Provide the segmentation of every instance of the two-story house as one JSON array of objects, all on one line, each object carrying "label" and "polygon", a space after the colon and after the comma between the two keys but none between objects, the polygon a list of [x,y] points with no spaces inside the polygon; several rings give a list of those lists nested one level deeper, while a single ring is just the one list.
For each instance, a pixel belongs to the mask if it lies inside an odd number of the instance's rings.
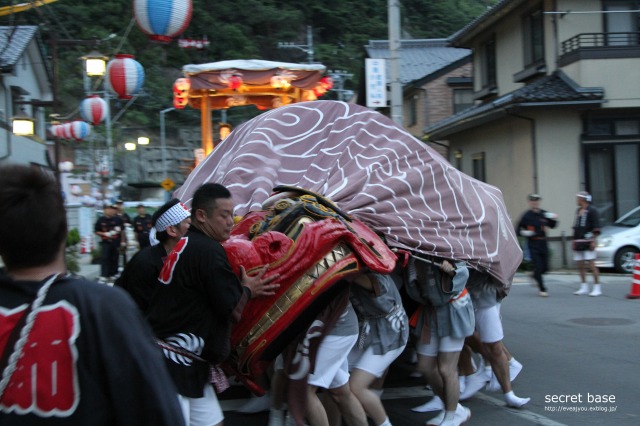
[{"label": "two-story house", "polygon": [[[43,106],[53,101],[51,71],[45,58],[43,45],[40,39],[37,26],[0,26],[0,161],[27,163],[51,168],[54,158],[54,149],[50,149],[47,156],[46,135],[46,118]],[[12,133],[12,118],[17,116],[27,116],[35,119],[35,136],[17,136]]]},{"label": "two-story house", "polygon": [[[403,87],[403,128],[420,140],[422,137],[424,128],[473,105],[472,93],[473,95],[471,63],[471,53],[469,49],[451,47],[446,39],[415,39],[400,41],[400,81]],[[388,40],[372,40],[365,47],[368,59],[389,59],[391,55]],[[436,142],[429,144],[443,155],[447,155],[447,145]],[[387,79],[391,77],[387,70]]]},{"label": "two-story house", "polygon": [[605,223],[640,204],[640,85],[638,81],[640,74],[640,2],[633,0],[503,0],[449,38],[452,46],[473,49],[475,107],[425,128],[425,134],[431,141],[449,141],[451,162],[464,172],[501,188],[514,222],[527,207],[526,194],[533,192],[542,194],[544,208],[560,213],[560,225],[550,234],[558,238],[563,234],[571,237],[577,191],[586,190],[593,194],[594,203]]}]

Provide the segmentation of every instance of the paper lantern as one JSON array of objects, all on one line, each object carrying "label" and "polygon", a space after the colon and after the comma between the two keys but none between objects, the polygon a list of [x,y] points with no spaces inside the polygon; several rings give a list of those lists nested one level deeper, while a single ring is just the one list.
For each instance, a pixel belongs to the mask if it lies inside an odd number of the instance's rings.
[{"label": "paper lantern", "polygon": [[230,89],[235,90],[236,90],[242,86],[243,82],[243,80],[241,76],[237,75],[232,75],[228,80],[228,85]]},{"label": "paper lantern", "polygon": [[108,112],[109,107],[106,101],[96,95],[91,95],[82,101],[80,107],[80,114],[83,119],[87,122],[93,125],[97,125],[104,121]]},{"label": "paper lantern", "polygon": [[173,91],[174,95],[173,104],[176,109],[182,109],[188,104],[189,98],[188,94],[190,87],[190,80],[187,78],[178,78],[174,83],[173,87]]},{"label": "paper lantern", "polygon": [[87,138],[91,133],[92,128],[89,124],[83,121],[77,120],[69,124],[70,130],[71,138],[77,141],[81,141]]},{"label": "paper lantern", "polygon": [[150,40],[162,43],[169,43],[175,37],[181,34],[188,26],[190,22],[192,14],[192,0],[133,0],[134,17],[136,22],[141,31],[147,35]]},{"label": "paper lantern", "polygon": [[108,90],[118,95],[118,98],[128,100],[138,93],[142,87],[144,80],[144,70],[140,63],[134,60],[134,56],[127,54],[118,54],[107,64],[106,79],[106,85]]},{"label": "paper lantern", "polygon": [[62,126],[61,137],[64,139],[68,140],[72,140],[73,139],[71,131],[71,123],[64,123]]}]

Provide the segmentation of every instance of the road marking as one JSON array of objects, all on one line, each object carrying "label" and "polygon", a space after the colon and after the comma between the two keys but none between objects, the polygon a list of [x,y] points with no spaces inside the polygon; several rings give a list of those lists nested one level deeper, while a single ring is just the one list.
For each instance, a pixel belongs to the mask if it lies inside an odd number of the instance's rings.
[{"label": "road marking", "polygon": [[560,423],[538,414],[525,409],[518,409],[507,407],[504,401],[487,395],[483,393],[478,393],[473,396],[483,401],[490,405],[506,410],[512,414],[537,425],[548,426],[567,426],[566,424]]}]

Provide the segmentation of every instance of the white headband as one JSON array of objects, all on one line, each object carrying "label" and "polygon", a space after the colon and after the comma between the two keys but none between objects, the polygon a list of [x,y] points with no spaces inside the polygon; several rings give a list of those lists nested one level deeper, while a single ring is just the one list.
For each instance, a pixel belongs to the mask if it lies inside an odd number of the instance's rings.
[{"label": "white headband", "polygon": [[159,243],[155,236],[159,232],[165,231],[170,226],[177,225],[185,219],[190,217],[190,212],[186,206],[179,202],[170,208],[158,218],[155,225],[151,230],[149,237],[152,246]]}]

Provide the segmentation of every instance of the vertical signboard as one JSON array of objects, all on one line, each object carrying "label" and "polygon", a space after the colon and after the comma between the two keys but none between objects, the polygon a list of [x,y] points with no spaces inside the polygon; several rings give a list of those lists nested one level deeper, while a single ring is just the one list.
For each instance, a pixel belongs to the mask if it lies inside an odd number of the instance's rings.
[{"label": "vertical signboard", "polygon": [[387,106],[386,69],[386,60],[382,59],[375,59],[367,58],[365,61],[366,83],[366,106],[372,108]]}]

